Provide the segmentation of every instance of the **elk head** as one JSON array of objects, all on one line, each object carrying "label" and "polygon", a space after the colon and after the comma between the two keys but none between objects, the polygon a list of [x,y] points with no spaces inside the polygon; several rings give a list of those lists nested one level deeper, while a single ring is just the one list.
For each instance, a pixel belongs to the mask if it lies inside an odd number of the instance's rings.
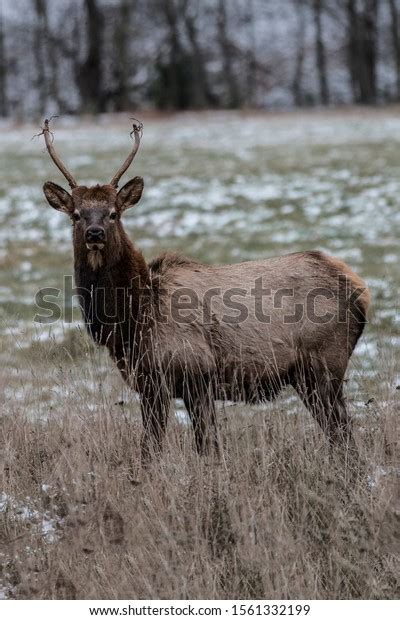
[{"label": "elk head", "polygon": [[133,124],[134,145],[126,159],[108,184],[91,187],[79,185],[56,153],[53,144],[53,135],[49,128],[49,120],[46,118],[42,132],[44,136],[48,153],[55,164],[65,177],[71,189],[70,193],[57,184],[47,181],[42,188],[49,204],[55,209],[68,215],[72,219],[74,243],[75,248],[81,251],[87,249],[89,262],[94,269],[105,262],[106,257],[115,256],[121,243],[121,236],[123,231],[120,219],[123,212],[134,205],[140,200],[144,185],[142,177],[135,177],[129,181],[118,191],[119,180],[129,167],[138,151],[142,134],[142,123]]}]

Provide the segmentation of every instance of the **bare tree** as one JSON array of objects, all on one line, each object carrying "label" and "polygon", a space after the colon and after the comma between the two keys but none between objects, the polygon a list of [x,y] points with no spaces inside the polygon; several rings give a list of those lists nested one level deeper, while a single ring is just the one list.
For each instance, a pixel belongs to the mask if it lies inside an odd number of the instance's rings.
[{"label": "bare tree", "polygon": [[329,104],[329,93],[327,73],[326,50],[323,35],[322,15],[324,6],[324,0],[313,0],[313,7],[315,31],[315,47],[316,63],[319,85],[319,92],[320,102],[324,105]]},{"label": "bare tree", "polygon": [[294,4],[296,11],[297,20],[296,37],[296,46],[295,67],[292,82],[292,87],[293,99],[296,106],[302,106],[304,103],[303,80],[305,51],[305,31],[306,25],[305,4],[304,0],[295,0]]},{"label": "bare tree", "polygon": [[400,97],[400,44],[399,21],[399,13],[397,4],[396,0],[389,0],[390,13],[391,17],[391,30],[393,50],[395,62],[396,70],[396,97],[399,101]]},{"label": "bare tree", "polygon": [[[52,3],[48,0],[23,0],[24,14],[18,11],[15,0],[1,0],[5,9],[0,21],[0,115],[51,113],[51,105],[61,113],[98,112],[128,109],[131,104],[173,109],[252,106],[292,102],[298,106],[314,101],[323,104],[349,102],[373,104],[378,100],[400,99],[400,0],[202,0],[66,0]],[[380,94],[378,87],[381,74],[388,85]],[[347,84],[342,78],[343,69],[349,75]]]},{"label": "bare tree", "polygon": [[3,14],[0,7],[0,116],[5,117],[8,113],[7,88],[7,63],[5,46],[4,25]]},{"label": "bare tree", "polygon": [[[48,54],[52,67],[51,76],[50,80],[51,84],[50,90],[57,103],[57,110],[62,113],[73,113],[78,110],[71,102],[71,98],[69,90],[62,89],[59,85],[59,72],[61,75],[66,65],[70,65],[72,81],[69,85],[81,95],[80,88],[80,84],[82,77],[82,62],[80,56],[80,51],[86,38],[85,25],[82,8],[80,3],[74,1],[63,6],[62,10],[59,11],[56,25],[54,27],[54,32],[49,31],[49,49]],[[79,106],[79,110],[84,108],[82,101]],[[59,36],[62,29],[63,36]]]},{"label": "bare tree", "polygon": [[200,108],[215,104],[215,98],[212,94],[208,79],[207,71],[204,53],[199,39],[197,22],[199,18],[199,3],[190,3],[189,0],[184,0],[183,7],[183,19],[186,31],[191,48],[192,64],[193,75],[197,77],[193,81],[192,103],[193,107]]},{"label": "bare tree", "polygon": [[155,7],[166,29],[166,41],[165,48],[160,50],[157,60],[156,68],[158,75],[158,81],[156,93],[156,98],[160,107],[175,108],[180,109],[188,107],[190,96],[188,85],[190,68],[188,67],[186,54],[181,39],[180,24],[182,4],[173,0],[156,0]]},{"label": "bare tree", "polygon": [[76,80],[81,94],[83,110],[93,112],[103,112],[105,109],[105,101],[103,83],[102,50],[104,22],[101,10],[97,0],[84,0],[84,4],[86,13],[86,34],[88,50],[84,62],[75,66],[76,76]]},{"label": "bare tree", "polygon": [[252,106],[256,104],[257,96],[257,64],[256,45],[256,31],[255,27],[256,19],[254,0],[248,0],[246,5],[245,22],[247,30],[247,37],[248,41],[246,55],[246,99],[248,104]]},{"label": "bare tree", "polygon": [[115,64],[115,76],[117,84],[114,96],[114,105],[116,110],[126,110],[129,106],[129,99],[130,91],[129,87],[130,67],[131,60],[129,56],[129,45],[131,24],[132,4],[132,0],[121,0],[118,10],[117,24],[115,29],[114,38],[114,46],[116,51]]},{"label": "bare tree", "polygon": [[371,104],[376,102],[377,96],[377,80],[376,76],[377,54],[377,34],[378,0],[364,0],[360,3],[355,0],[347,0],[348,38],[348,65],[354,102]]},{"label": "bare tree", "polygon": [[219,0],[217,10],[217,19],[218,41],[222,53],[223,75],[226,84],[227,94],[227,103],[228,107],[236,108],[240,105],[241,99],[237,80],[235,75],[233,63],[234,49],[229,36],[229,29],[227,12],[225,0]]},{"label": "bare tree", "polygon": [[39,109],[45,111],[47,107],[48,95],[48,87],[46,71],[47,62],[45,46],[47,27],[47,7],[46,0],[35,0],[34,4],[36,16],[36,24],[34,34],[34,52],[36,71],[36,89],[38,94],[39,104]]},{"label": "bare tree", "polygon": [[36,86],[39,102],[39,108],[42,113],[46,111],[50,100],[56,101],[58,111],[62,111],[63,107],[60,99],[57,78],[57,46],[55,37],[52,36],[49,25],[47,0],[34,0],[36,23],[34,34],[34,54],[36,69]]}]

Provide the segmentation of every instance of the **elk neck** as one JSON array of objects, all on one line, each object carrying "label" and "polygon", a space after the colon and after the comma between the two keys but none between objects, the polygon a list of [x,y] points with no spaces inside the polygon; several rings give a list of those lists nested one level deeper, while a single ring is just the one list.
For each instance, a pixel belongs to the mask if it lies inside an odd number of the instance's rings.
[{"label": "elk neck", "polygon": [[75,281],[81,300],[82,308],[86,317],[89,304],[93,308],[96,298],[93,294],[95,290],[100,288],[104,290],[105,301],[106,305],[114,305],[117,299],[121,294],[125,297],[129,295],[131,299],[130,308],[131,319],[135,319],[140,307],[140,296],[149,284],[149,270],[142,254],[133,244],[128,237],[121,223],[119,221],[116,225],[115,235],[107,243],[103,250],[97,250],[98,256],[90,256],[93,251],[88,250],[83,239],[74,234],[74,265]]}]

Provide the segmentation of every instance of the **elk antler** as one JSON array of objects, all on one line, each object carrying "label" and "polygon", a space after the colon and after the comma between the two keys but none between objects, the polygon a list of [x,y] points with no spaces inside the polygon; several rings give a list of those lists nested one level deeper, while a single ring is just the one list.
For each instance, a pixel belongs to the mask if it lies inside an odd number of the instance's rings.
[{"label": "elk antler", "polygon": [[53,146],[53,142],[54,138],[53,133],[50,131],[49,126],[50,119],[45,119],[44,126],[40,135],[44,135],[47,150],[51,158],[59,170],[60,170],[67,180],[71,189],[76,188],[78,185],[73,177],[57,154]]},{"label": "elk antler", "polygon": [[143,124],[138,120],[134,118],[130,120],[137,121],[133,123],[133,129],[130,135],[134,134],[134,139],[135,141],[132,149],[128,156],[124,162],[113,177],[110,183],[113,187],[117,188],[120,178],[124,174],[131,164],[138,150],[140,145],[140,141],[143,133]]}]

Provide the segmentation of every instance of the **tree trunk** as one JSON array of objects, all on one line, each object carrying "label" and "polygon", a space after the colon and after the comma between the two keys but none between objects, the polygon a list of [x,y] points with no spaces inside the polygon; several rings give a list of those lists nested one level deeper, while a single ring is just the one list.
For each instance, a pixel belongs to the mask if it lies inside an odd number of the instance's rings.
[{"label": "tree trunk", "polygon": [[357,0],[348,0],[347,5],[348,27],[348,63],[351,85],[353,93],[353,98],[356,103],[371,104],[376,103],[377,93],[376,68],[377,60],[377,34],[378,0],[364,0],[359,10]]},{"label": "tree trunk", "polygon": [[359,60],[358,56],[359,52],[359,33],[358,16],[356,10],[356,4],[355,0],[347,0],[347,15],[348,23],[347,27],[348,31],[347,56],[348,68],[353,99],[354,103],[359,101],[358,84],[358,66]]},{"label": "tree trunk", "polygon": [[48,92],[48,88],[46,72],[47,60],[45,51],[46,37],[46,31],[47,11],[46,0],[35,0],[34,4],[36,15],[36,23],[34,35],[34,53],[36,69],[36,79],[35,83],[38,95],[38,102],[39,112],[41,115],[46,114],[47,110]]},{"label": "tree trunk", "polygon": [[254,4],[254,0],[247,0],[247,7],[245,19],[246,20],[248,35],[248,47],[246,55],[246,91],[247,89],[246,96],[247,104],[252,107],[256,105],[257,99],[257,66],[256,43],[256,32],[255,25],[256,21]]},{"label": "tree trunk", "polygon": [[389,0],[390,9],[391,17],[391,28],[393,51],[395,61],[396,69],[396,96],[397,100],[400,100],[400,45],[399,22],[399,17],[398,10],[396,4],[396,0]]},{"label": "tree trunk", "polygon": [[305,28],[306,24],[305,19],[304,2],[301,0],[295,0],[295,4],[297,12],[296,58],[295,59],[295,69],[292,84],[292,89],[294,104],[301,107],[304,103],[303,82],[303,74],[305,51]]},{"label": "tree trunk", "polygon": [[129,97],[129,86],[130,64],[129,52],[128,50],[130,33],[132,0],[122,0],[119,9],[119,16],[117,26],[115,32],[116,66],[115,73],[117,84],[114,103],[116,111],[123,111],[128,109],[130,104]]},{"label": "tree trunk", "polygon": [[184,54],[181,43],[178,22],[179,17],[177,11],[174,0],[163,0],[162,5],[163,12],[167,23],[168,29],[169,51],[170,51],[169,60],[165,67],[166,102],[168,107],[183,109],[187,107],[189,103],[188,98],[187,86],[184,74],[185,65]]},{"label": "tree trunk", "polygon": [[367,103],[376,103],[377,97],[377,77],[376,73],[377,59],[378,22],[378,0],[365,0],[365,7],[363,16],[364,44],[365,69],[362,75],[363,79],[362,93],[363,97]]},{"label": "tree trunk", "polygon": [[313,4],[315,31],[315,48],[317,72],[318,72],[319,90],[320,102],[324,105],[329,105],[329,92],[327,76],[326,59],[326,53],[323,35],[322,17],[323,5],[323,0],[314,0]]},{"label": "tree trunk", "polygon": [[8,112],[7,89],[7,63],[5,46],[4,27],[3,16],[0,8],[0,116],[6,117]]},{"label": "tree trunk", "polygon": [[[58,27],[56,26],[55,32],[49,35],[49,43],[50,55],[54,64],[54,70],[52,77],[54,86],[50,88],[56,99],[59,111],[63,113],[74,114],[77,110],[75,102],[71,105],[71,101],[69,89],[64,87],[64,80],[62,84],[63,88],[59,87],[59,73],[61,59],[66,59],[71,63],[73,78],[73,84],[80,94],[81,62],[79,56],[79,52],[82,45],[82,32],[85,27],[83,23],[81,7],[75,2],[70,6],[65,6],[63,11],[60,11],[58,18]],[[63,28],[67,28],[70,33],[68,37],[63,38],[60,34]],[[81,98],[79,112],[82,108],[82,95]]]},{"label": "tree trunk", "polygon": [[78,69],[77,82],[80,92],[82,100],[82,106],[84,111],[96,113],[105,111],[105,102],[103,84],[103,76],[101,50],[102,50],[104,21],[101,10],[96,0],[85,0],[84,4],[86,12],[86,33],[88,48],[86,59]]},{"label": "tree trunk", "polygon": [[233,66],[233,49],[228,34],[227,16],[225,0],[219,0],[217,18],[218,37],[222,55],[223,69],[223,75],[225,80],[227,91],[227,103],[228,107],[235,108],[239,107],[241,102],[239,90]]},{"label": "tree trunk", "polygon": [[194,77],[193,81],[192,98],[192,105],[196,108],[203,108],[211,104],[215,103],[215,98],[213,97],[209,86],[203,51],[200,44],[198,36],[198,32],[196,24],[196,19],[187,9],[186,5],[183,17],[187,34],[192,50],[192,72]]}]

